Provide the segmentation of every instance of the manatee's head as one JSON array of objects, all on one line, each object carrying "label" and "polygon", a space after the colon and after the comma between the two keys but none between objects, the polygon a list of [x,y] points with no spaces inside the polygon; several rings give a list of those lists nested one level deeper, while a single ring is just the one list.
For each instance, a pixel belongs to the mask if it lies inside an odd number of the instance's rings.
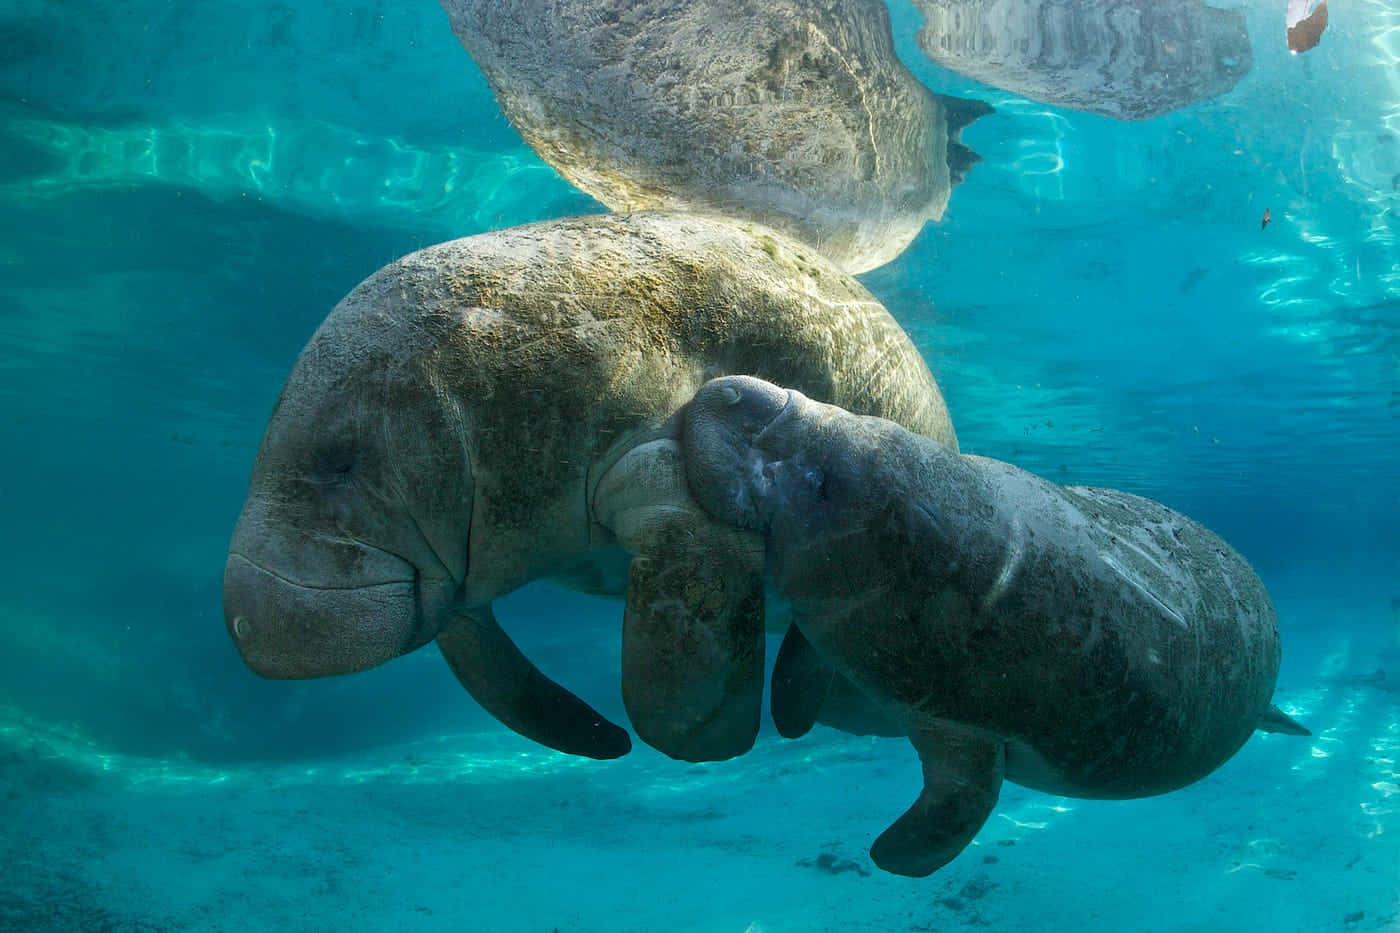
[{"label": "manatee's head", "polygon": [[783,591],[798,587],[804,594],[816,594],[810,578],[825,564],[844,561],[852,571],[866,559],[860,533],[898,490],[888,477],[880,446],[884,432],[900,428],[880,419],[863,418],[752,377],[730,376],[706,382],[687,406],[682,431],[687,483],[701,507],[720,520],[765,534],[770,572]]},{"label": "manatee's head", "polygon": [[354,293],[329,317],[299,357],[268,423],[251,477],[248,495],[231,540],[223,587],[226,626],[246,663],[257,673],[272,678],[306,678],[365,670],[428,643],[442,626],[465,577],[472,482],[461,417],[419,344],[428,340],[421,322],[406,323],[389,314],[357,312]]}]

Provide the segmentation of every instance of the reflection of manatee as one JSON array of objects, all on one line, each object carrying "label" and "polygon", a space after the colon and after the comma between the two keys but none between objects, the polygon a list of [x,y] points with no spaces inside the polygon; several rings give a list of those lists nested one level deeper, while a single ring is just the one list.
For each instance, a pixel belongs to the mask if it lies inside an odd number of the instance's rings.
[{"label": "reflection of manatee", "polygon": [[942,217],[951,190],[977,158],[957,141],[960,128],[991,109],[979,102],[934,96],[909,73],[895,55],[887,10],[881,0],[441,0],[458,38],[485,74],[509,120],[536,152],[573,183],[614,210],[673,208],[712,211],[768,224],[816,248],[848,272],[865,271],[897,257],[928,220]]},{"label": "reflection of manatee", "polygon": [[540,223],[437,245],[392,263],[355,288],[327,318],[300,355],[268,425],[227,561],[224,598],[227,625],[248,665],[265,676],[292,678],[358,672],[436,640],[464,687],[507,726],[554,748],[601,758],[627,752],[627,734],[535,669],[495,622],[491,601],[534,578],[553,577],[585,590],[628,597],[623,638],[623,693],[641,738],[676,757],[708,759],[737,755],[751,745],[759,723],[763,669],[763,598],[758,538],[713,521],[688,500],[672,416],[707,378],[731,372],[760,373],[856,409],[890,417],[949,446],[956,444],[943,402],[924,362],[898,325],[864,288],[809,250],[764,228],[685,213],[639,213]]},{"label": "reflection of manatee", "polygon": [[1307,734],[1270,704],[1280,658],[1275,613],[1260,581],[1240,556],[1202,526],[1152,501],[1113,490],[1058,486],[997,460],[959,455],[879,418],[860,417],[755,379],[733,376],[706,384],[685,413],[682,435],[688,482],[697,501],[718,519],[765,534],[767,573],[778,592],[791,602],[794,625],[806,639],[784,645],[784,654],[806,656],[785,689],[811,692],[785,702],[812,710],[822,705],[825,680],[815,675],[827,661],[902,725],[922,759],[926,787],[916,804],[877,840],[871,855],[883,869],[924,876],[949,861],[972,839],[994,807],[1003,778],[1052,793],[1089,798],[1130,798],[1172,791],[1200,779],[1231,757],[1256,728]]},{"label": "reflection of manatee", "polygon": [[1194,0],[912,0],[925,19],[916,41],[933,62],[986,83],[1041,102],[1127,120],[1148,119],[1231,90],[1252,67],[1252,52],[1242,13],[1213,8]]}]

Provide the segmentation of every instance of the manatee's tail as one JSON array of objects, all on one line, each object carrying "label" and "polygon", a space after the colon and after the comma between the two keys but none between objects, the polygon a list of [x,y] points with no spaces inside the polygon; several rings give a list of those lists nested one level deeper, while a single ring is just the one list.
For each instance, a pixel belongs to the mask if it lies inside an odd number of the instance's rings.
[{"label": "manatee's tail", "polygon": [[1277,733],[1299,736],[1312,736],[1311,731],[1286,714],[1276,706],[1276,704],[1260,715],[1256,724],[1256,729],[1264,732]]},{"label": "manatee's tail", "polygon": [[961,98],[944,95],[936,95],[945,109],[948,134],[947,157],[952,185],[962,183],[973,166],[983,160],[978,154],[959,140],[961,131],[977,119],[994,112],[994,107],[981,100]]}]

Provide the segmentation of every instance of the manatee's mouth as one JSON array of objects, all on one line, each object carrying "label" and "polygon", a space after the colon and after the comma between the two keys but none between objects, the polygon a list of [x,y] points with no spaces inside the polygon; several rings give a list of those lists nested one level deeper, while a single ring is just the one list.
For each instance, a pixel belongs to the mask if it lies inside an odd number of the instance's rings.
[{"label": "manatee's mouth", "polygon": [[788,497],[786,493],[794,481],[806,483],[814,471],[800,450],[786,457],[778,450],[783,446],[779,436],[784,424],[796,411],[796,397],[789,391],[787,402],[750,441],[745,455],[746,481],[738,491],[738,505],[750,518],[752,528],[763,529],[771,525],[774,515]]},{"label": "manatee's mouth", "polygon": [[781,515],[800,516],[815,499],[821,498],[825,482],[825,476],[821,466],[800,449],[784,459],[771,459],[756,449],[751,451],[751,459],[756,465],[757,475],[752,477],[748,486],[751,491],[753,513],[761,529],[772,529],[777,518]]},{"label": "manatee's mouth", "polygon": [[425,623],[420,577],[411,563],[386,552],[366,548],[378,572],[369,583],[306,582],[267,567],[234,550],[230,552],[226,565],[223,594],[226,627],[245,663],[258,675],[278,679],[297,679],[344,674],[368,669],[410,651],[432,639]]}]

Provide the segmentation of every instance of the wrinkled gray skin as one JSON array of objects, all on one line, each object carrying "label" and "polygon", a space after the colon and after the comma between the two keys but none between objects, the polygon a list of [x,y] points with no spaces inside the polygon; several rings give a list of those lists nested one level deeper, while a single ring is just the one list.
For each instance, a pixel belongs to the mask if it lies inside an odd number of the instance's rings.
[{"label": "wrinkled gray skin", "polygon": [[759,373],[859,410],[890,417],[952,448],[956,443],[943,401],[924,362],[898,325],[864,288],[812,252],[764,227],[686,213],[637,213],[534,224],[433,246],[390,264],[359,285],[331,312],[300,355],[269,421],[230,548],[224,583],[226,624],[248,666],[267,677],[301,678],[363,671],[435,640],[465,689],[504,724],[555,749],[604,759],[629,749],[628,734],[533,667],[494,620],[491,601],[532,580],[548,577],[589,592],[625,596],[622,694],[642,739],[674,757],[705,761],[740,754],[754,742],[762,697],[764,607],[760,539],[712,519],[688,498],[673,416],[707,378],[733,372]]},{"label": "wrinkled gray skin", "polygon": [[1003,778],[1050,793],[1087,798],[1129,798],[1168,792],[1199,780],[1231,757],[1257,728],[1307,734],[1270,704],[1281,655],[1274,611],[1262,584],[1241,557],[1207,529],[1153,501],[1113,490],[1058,486],[1003,462],[957,454],[882,419],[857,416],[756,379],[732,376],[705,385],[688,408],[682,430],[687,474],[695,499],[716,518],[766,537],[766,571],[777,591],[792,603],[793,622],[817,657],[846,677],[910,737],[923,762],[925,788],[917,803],[875,842],[871,856],[886,871],[926,876],[961,852],[993,810]]},{"label": "wrinkled gray skin", "polygon": [[813,247],[848,272],[862,272],[888,262],[904,250],[928,220],[942,218],[952,189],[978,158],[957,140],[962,127],[991,110],[986,104],[931,94],[902,64],[895,53],[888,12],[879,0],[440,0],[458,39],[484,73],[509,121],[533,149],[571,182],[615,211],[666,208],[707,211],[765,223]]},{"label": "wrinkled gray skin", "polygon": [[912,0],[925,19],[916,41],[933,62],[985,83],[1042,102],[1124,120],[1149,119],[1230,91],[1252,68],[1252,50],[1242,13],[1214,8],[1195,0]]}]

